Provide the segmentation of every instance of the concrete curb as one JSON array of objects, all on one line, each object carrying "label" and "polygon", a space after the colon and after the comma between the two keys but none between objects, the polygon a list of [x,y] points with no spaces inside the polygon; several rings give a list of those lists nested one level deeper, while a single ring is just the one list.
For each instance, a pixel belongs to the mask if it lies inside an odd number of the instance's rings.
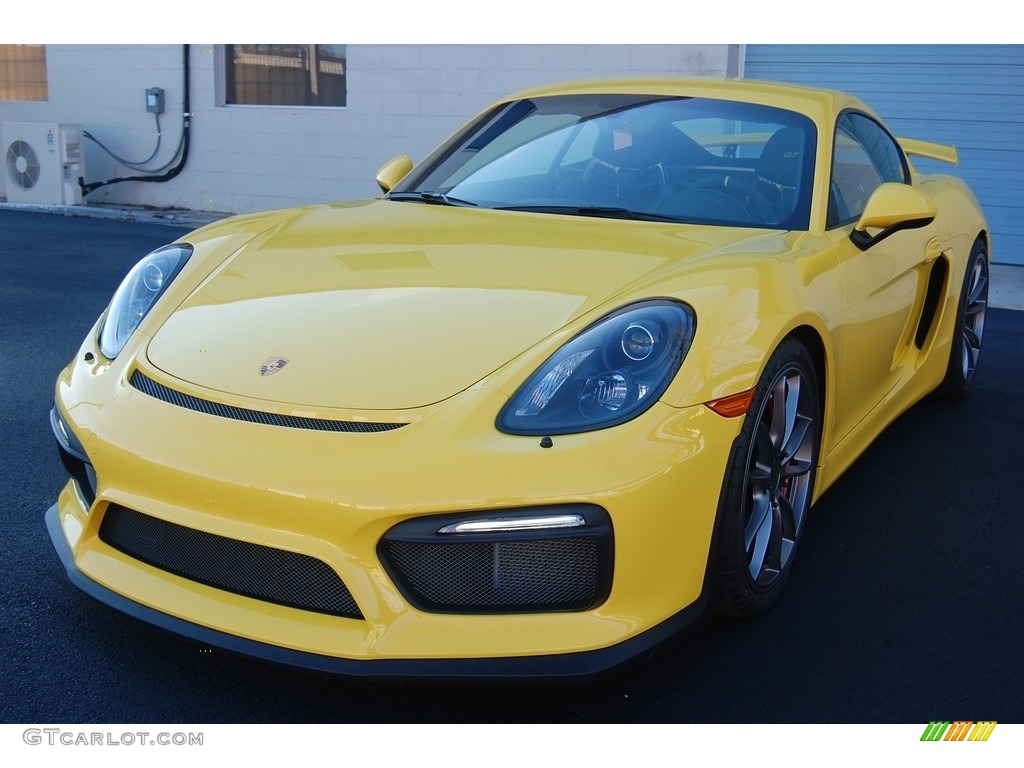
[{"label": "concrete curb", "polygon": [[45,213],[66,216],[85,217],[134,222],[157,223],[195,228],[235,215],[230,213],[226,213],[170,209],[149,209],[126,206],[68,205],[51,205],[16,203],[0,203],[0,210],[13,210]]}]

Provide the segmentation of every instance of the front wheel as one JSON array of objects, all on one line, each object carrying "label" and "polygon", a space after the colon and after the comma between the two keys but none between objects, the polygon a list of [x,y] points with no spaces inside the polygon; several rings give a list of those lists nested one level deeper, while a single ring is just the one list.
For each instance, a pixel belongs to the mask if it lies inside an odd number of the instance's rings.
[{"label": "front wheel", "polygon": [[956,400],[965,398],[973,379],[980,356],[988,298],[989,266],[985,244],[979,239],[972,248],[958,302],[950,354],[945,377],[936,391],[940,397]]},{"label": "front wheel", "polygon": [[821,411],[817,378],[813,361],[803,344],[791,338],[782,344],[771,357],[760,380],[727,471],[720,514],[716,559],[715,599],[716,611],[740,617],[764,612],[778,599],[789,573],[812,500],[821,431]]}]

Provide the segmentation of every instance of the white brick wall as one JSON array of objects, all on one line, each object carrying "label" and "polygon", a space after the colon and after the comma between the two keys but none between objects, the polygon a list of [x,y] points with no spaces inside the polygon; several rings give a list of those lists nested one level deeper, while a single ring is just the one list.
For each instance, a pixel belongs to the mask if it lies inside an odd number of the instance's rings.
[{"label": "white brick wall", "polygon": [[[221,106],[217,91],[218,48],[212,45],[191,45],[191,86],[192,138],[187,167],[178,177],[164,184],[129,182],[99,188],[86,201],[230,212],[240,212],[380,194],[373,180],[381,162],[404,151],[418,160],[473,115],[510,92],[538,84],[583,78],[626,75],[727,75],[730,45],[349,45],[348,50],[348,106],[342,109]],[[149,156],[156,142],[154,118],[144,108],[144,90],[154,86],[166,89],[166,111],[161,117],[163,137],[159,159],[168,160],[181,134],[182,46],[156,45],[48,45],[49,102],[0,102],[0,121],[78,123],[124,157],[137,161]],[[134,175],[87,141],[87,182]],[[6,175],[1,173],[0,194],[5,194]]]}]

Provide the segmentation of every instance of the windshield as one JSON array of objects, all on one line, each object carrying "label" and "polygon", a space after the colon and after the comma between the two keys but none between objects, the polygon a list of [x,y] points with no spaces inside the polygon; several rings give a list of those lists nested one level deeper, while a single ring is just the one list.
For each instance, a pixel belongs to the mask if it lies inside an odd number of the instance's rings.
[{"label": "windshield", "polygon": [[807,229],[810,193],[816,136],[813,123],[803,115],[766,106],[711,99],[605,94],[542,97],[510,102],[481,117],[392,191],[388,198],[491,208],[782,229]]}]

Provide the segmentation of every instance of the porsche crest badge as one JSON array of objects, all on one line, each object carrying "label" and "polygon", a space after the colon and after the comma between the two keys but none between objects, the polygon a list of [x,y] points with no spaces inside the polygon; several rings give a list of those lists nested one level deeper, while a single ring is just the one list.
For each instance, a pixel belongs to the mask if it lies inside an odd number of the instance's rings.
[{"label": "porsche crest badge", "polygon": [[268,376],[278,372],[284,368],[289,363],[289,359],[275,356],[267,359],[260,367],[259,372],[261,376]]}]

